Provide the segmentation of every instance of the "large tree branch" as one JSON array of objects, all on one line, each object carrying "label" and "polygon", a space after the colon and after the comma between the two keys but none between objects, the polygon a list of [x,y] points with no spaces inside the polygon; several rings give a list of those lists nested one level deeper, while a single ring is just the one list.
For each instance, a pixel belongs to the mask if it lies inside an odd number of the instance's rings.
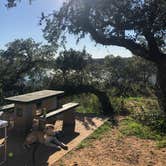
[{"label": "large tree branch", "polygon": [[145,32],[144,35],[148,43],[149,51],[149,55],[152,56],[156,56],[161,59],[166,58],[164,54],[160,52],[159,48],[153,34],[149,32]]},{"label": "large tree branch", "polygon": [[[103,113],[103,114],[108,115],[110,114],[112,118],[114,118],[114,114],[115,114],[113,107],[109,98],[106,92],[100,90],[90,85],[82,85],[76,86],[78,85],[73,85],[67,84],[69,85],[57,85],[56,84],[56,89],[63,90],[65,91],[65,96],[70,96],[74,94],[75,95],[85,93],[90,93],[95,94],[98,98],[101,105],[101,106]],[[51,87],[52,89],[55,85],[54,84],[49,86]]]},{"label": "large tree branch", "polygon": [[84,26],[83,26],[85,31],[90,33],[91,37],[98,43],[105,45],[114,45],[124,47],[130,50],[133,54],[144,58],[153,62],[155,62],[159,59],[155,56],[151,56],[149,55],[149,51],[145,48],[139,44],[130,39],[126,39],[121,37],[111,36],[107,37],[102,33],[101,33],[98,31],[88,22],[89,23],[84,24]]}]

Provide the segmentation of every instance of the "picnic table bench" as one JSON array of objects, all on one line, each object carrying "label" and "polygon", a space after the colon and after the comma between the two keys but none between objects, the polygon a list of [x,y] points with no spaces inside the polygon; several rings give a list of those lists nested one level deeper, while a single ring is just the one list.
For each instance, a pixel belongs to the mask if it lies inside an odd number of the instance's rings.
[{"label": "picnic table bench", "polygon": [[73,132],[74,134],[75,128],[75,116],[74,109],[79,106],[79,103],[73,103],[72,102],[62,105],[62,108],[57,109],[50,112],[46,114],[45,117],[43,116],[45,115],[39,116],[42,118],[45,118],[47,120],[48,119],[49,121],[49,118],[55,117],[61,114],[63,114],[63,123],[62,130],[64,133],[68,133],[67,132],[72,134]]},{"label": "picnic table bench", "polygon": [[12,110],[13,111],[15,107],[15,104],[10,104],[2,106],[0,108],[0,113],[2,111],[3,112]]},{"label": "picnic table bench", "polygon": [[[56,110],[52,111],[48,113],[47,113],[45,118],[47,119],[53,117],[51,116],[55,116],[63,113],[70,110],[79,106],[79,103],[69,103],[65,104],[62,106],[63,107]],[[43,116],[44,115],[40,116],[43,117]]]}]

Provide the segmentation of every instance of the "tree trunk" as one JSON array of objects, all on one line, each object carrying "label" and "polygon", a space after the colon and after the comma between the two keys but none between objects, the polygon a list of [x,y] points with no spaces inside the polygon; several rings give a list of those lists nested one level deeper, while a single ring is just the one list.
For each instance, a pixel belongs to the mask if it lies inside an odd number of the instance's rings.
[{"label": "tree trunk", "polygon": [[[65,91],[65,95],[68,96],[75,94],[75,95],[83,93],[91,93],[95,94],[98,98],[102,108],[101,109],[103,110],[101,110],[104,115],[110,115],[113,119],[114,114],[114,110],[111,103],[109,98],[106,93],[107,92],[101,91],[100,90],[95,88],[95,87],[88,85],[81,85],[77,86],[71,85],[65,85],[63,86],[56,86],[56,90],[58,87],[58,89],[63,90]],[[53,88],[52,86],[51,88]]]},{"label": "tree trunk", "polygon": [[105,94],[107,93],[102,91],[96,90],[97,91],[93,92],[98,98],[100,103],[101,103],[101,105],[103,112],[104,115],[109,115],[113,117],[114,115],[114,110],[111,103],[109,98],[107,94]]},{"label": "tree trunk", "polygon": [[166,61],[164,61],[160,62],[157,66],[157,93],[156,91],[158,98],[159,104],[162,111],[164,111],[165,116],[166,114]]},{"label": "tree trunk", "polygon": [[114,112],[114,110],[108,96],[107,96],[106,92],[101,91],[97,89],[92,86],[88,85],[79,85],[78,87],[74,86],[65,86],[64,90],[65,89],[66,91],[65,92],[69,94],[76,94],[87,93],[91,93],[95,94],[98,98],[101,105],[102,111],[104,115],[111,115],[113,118]]}]

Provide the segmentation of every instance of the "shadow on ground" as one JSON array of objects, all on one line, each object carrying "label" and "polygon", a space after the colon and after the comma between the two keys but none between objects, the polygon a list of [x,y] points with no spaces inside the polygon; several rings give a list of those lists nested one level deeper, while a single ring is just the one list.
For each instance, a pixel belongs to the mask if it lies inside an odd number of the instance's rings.
[{"label": "shadow on ground", "polygon": [[[3,165],[6,166],[47,166],[48,164],[48,162],[47,162],[50,156],[58,151],[56,148],[48,147],[44,145],[40,144],[34,145],[28,150],[25,150],[23,147],[23,143],[25,139],[25,137],[17,135],[14,133],[9,133],[8,138],[8,154],[12,152],[14,156],[10,157],[8,155],[8,161]],[[97,128],[97,126],[93,118],[98,119],[104,118],[104,116],[100,116],[98,117],[94,114],[86,114],[76,113],[76,120],[81,124],[88,130],[93,128]],[[78,132],[68,134],[64,135],[64,134],[59,136],[58,139],[66,144],[70,143],[73,140],[80,135],[79,130],[77,130]],[[33,154],[35,150],[35,154],[34,156]],[[35,159],[35,165],[33,164],[34,162]],[[36,151],[35,149],[36,147]]]},{"label": "shadow on ground", "polygon": [[[22,145],[23,145],[24,140],[23,138],[19,138],[15,136],[10,136],[10,138],[8,142],[8,154],[12,152],[13,156],[11,157],[8,156],[8,159],[4,166],[46,166],[49,164],[47,163],[49,156],[50,156],[58,151],[56,148],[46,146],[42,144],[36,144],[32,145],[30,149],[24,149]],[[79,135],[79,133],[73,133],[72,135],[61,136],[60,135],[59,140],[67,144]],[[35,159],[33,159],[33,152],[35,155],[34,154]],[[35,165],[34,163],[35,160]],[[35,149],[36,147],[36,151]],[[35,150],[35,154],[34,152]]]}]

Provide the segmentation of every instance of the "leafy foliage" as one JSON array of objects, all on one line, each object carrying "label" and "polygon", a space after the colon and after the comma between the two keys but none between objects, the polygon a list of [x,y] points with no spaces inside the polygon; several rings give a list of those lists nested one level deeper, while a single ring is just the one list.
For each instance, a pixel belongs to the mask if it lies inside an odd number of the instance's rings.
[{"label": "leafy foliage", "polygon": [[[80,105],[77,109],[78,112],[83,113],[91,113],[100,114],[101,110],[100,112],[101,107],[98,99],[95,95],[91,94],[83,94],[81,95],[74,96],[73,95],[72,100],[80,103]],[[71,101],[71,96],[70,99]]]},{"label": "leafy foliage", "polygon": [[87,65],[89,58],[90,60],[90,56],[87,52],[86,54],[86,50],[81,51],[83,52],[73,50],[73,49],[68,50],[70,51],[65,51],[61,52],[59,56],[56,61],[57,63],[57,68],[60,69],[65,72],[66,71],[70,70],[81,71],[85,69]]},{"label": "leafy foliage", "polygon": [[[18,2],[22,1],[20,0],[5,0],[8,2],[4,5],[8,8],[16,7]],[[32,0],[26,0],[29,1],[30,5],[32,1]]]},{"label": "leafy foliage", "polygon": [[143,139],[148,139],[161,140],[161,135],[160,135],[157,133],[153,131],[149,128],[148,127],[141,124],[130,118],[129,118],[127,119],[126,119],[121,122],[121,126],[120,129],[122,133],[129,136],[133,135]]},{"label": "leafy foliage", "polygon": [[27,86],[29,86],[28,84],[28,80],[32,81],[34,86],[39,81],[40,80],[41,81],[39,77],[43,75],[46,71],[43,70],[43,68],[49,68],[47,64],[51,64],[51,62],[54,56],[54,52],[51,46],[43,46],[39,43],[36,43],[34,40],[30,39],[22,40],[24,39],[19,39],[7,44],[7,49],[5,50],[1,50],[0,55],[0,61],[1,65],[0,72],[0,82],[2,90],[4,96],[6,96],[14,94],[21,93],[26,90]]},{"label": "leafy foliage", "polygon": [[68,50],[66,50],[62,52],[59,53],[61,54],[57,57],[56,62],[56,68],[62,72],[63,80],[65,84],[70,84],[74,82],[76,84],[85,84],[85,74],[84,74],[89,61],[90,61],[91,57],[86,51],[85,49],[81,51],[76,51],[72,49]]},{"label": "leafy foliage", "polygon": [[160,148],[165,148],[166,146],[166,136],[165,138],[157,142],[157,146]]},{"label": "leafy foliage", "polygon": [[[52,17],[46,18],[46,27],[44,31],[45,36],[48,41],[54,43],[60,38],[62,33],[68,32],[77,35],[81,38],[89,33],[94,40],[98,43],[105,45],[116,45],[120,46],[125,47],[131,51],[136,55],[141,56],[148,59],[154,60],[162,54],[160,51],[162,51],[164,46],[164,38],[166,34],[165,27],[165,19],[164,17],[166,9],[166,4],[164,0],[157,0],[147,1],[135,0],[137,1],[129,0],[117,0],[119,1],[111,0],[103,0],[105,1],[97,0],[68,0],[62,7],[59,11],[54,13]],[[146,42],[142,43],[140,39]],[[157,55],[153,54],[157,52]]]},{"label": "leafy foliage", "polygon": [[165,133],[166,131],[166,125],[165,116],[163,112],[159,109],[159,107],[158,103],[156,99],[149,99],[141,97],[136,97],[138,98],[129,97],[131,98],[112,98],[112,100],[113,106],[117,114],[123,115],[127,115],[136,123],[140,124],[149,128],[149,130],[151,130],[161,134],[161,135]]},{"label": "leafy foliage", "polygon": [[155,66],[151,63],[141,58],[135,56],[130,58],[115,57],[111,55],[104,58],[104,65],[103,67],[107,76],[106,79],[106,86],[109,87],[116,87],[116,92],[115,96],[132,96],[145,95],[149,97],[150,93],[148,93],[148,88],[153,89],[155,82],[156,70]]},{"label": "leafy foliage", "polygon": [[78,35],[78,40],[90,34],[91,38],[97,43],[105,45],[114,45],[124,47],[131,51],[135,55],[154,62],[157,66],[158,71],[157,74],[158,93],[157,94],[159,98],[161,108],[166,112],[166,85],[165,87],[166,78],[164,74],[163,74],[166,68],[166,60],[165,49],[166,45],[165,41],[166,35],[166,26],[165,22],[166,8],[166,0],[151,0],[149,1],[135,0],[73,0],[69,0],[64,3],[60,10],[55,12],[49,17],[43,17],[46,21],[46,25],[44,31],[44,35],[47,40],[54,45],[58,43],[61,38],[63,42],[67,33]]}]

